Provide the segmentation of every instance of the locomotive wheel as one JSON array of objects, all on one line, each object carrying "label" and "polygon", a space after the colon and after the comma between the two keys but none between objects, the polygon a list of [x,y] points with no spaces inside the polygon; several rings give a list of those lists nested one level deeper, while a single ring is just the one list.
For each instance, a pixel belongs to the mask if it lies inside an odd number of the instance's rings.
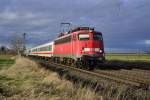
[{"label": "locomotive wheel", "polygon": [[88,70],[90,70],[90,64],[87,60],[86,62],[85,69]]},{"label": "locomotive wheel", "polygon": [[81,61],[77,61],[76,60],[75,65],[77,68],[82,68],[82,66]]},{"label": "locomotive wheel", "polygon": [[93,65],[90,61],[86,61],[86,64],[85,69],[88,70],[93,70],[94,69]]}]

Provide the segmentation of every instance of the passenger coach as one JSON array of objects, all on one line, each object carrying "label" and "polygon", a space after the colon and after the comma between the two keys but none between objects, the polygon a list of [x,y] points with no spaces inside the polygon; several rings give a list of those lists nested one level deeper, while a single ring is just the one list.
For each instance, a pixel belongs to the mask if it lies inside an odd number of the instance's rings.
[{"label": "passenger coach", "polygon": [[32,56],[36,56],[47,57],[52,57],[53,56],[53,52],[54,44],[53,46],[54,42],[51,42],[41,45],[38,46],[30,49],[28,51],[27,49],[28,55]]}]

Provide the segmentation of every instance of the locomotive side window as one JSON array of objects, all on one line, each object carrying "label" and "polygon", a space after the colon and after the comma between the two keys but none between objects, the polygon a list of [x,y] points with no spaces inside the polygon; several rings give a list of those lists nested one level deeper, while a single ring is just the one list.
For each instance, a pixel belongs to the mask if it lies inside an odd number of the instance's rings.
[{"label": "locomotive side window", "polygon": [[93,39],[96,40],[103,40],[102,35],[98,34],[93,34]]},{"label": "locomotive side window", "polygon": [[89,40],[90,39],[90,35],[88,34],[79,34],[79,40]]}]

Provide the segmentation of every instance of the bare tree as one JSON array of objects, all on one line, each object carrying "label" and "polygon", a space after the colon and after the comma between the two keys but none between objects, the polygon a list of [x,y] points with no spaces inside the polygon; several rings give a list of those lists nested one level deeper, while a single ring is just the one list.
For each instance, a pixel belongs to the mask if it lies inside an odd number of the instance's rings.
[{"label": "bare tree", "polygon": [[16,53],[19,55],[23,52],[24,43],[23,42],[23,37],[17,34],[13,34],[11,41],[11,47],[14,51]]},{"label": "bare tree", "polygon": [[7,50],[8,49],[4,46],[1,46],[0,49],[0,53],[5,54]]}]

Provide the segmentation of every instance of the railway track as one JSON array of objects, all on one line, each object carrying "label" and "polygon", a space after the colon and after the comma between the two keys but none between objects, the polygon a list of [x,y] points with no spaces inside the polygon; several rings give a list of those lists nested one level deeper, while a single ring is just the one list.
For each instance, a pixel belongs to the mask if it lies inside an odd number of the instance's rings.
[{"label": "railway track", "polygon": [[92,77],[96,77],[97,79],[98,80],[105,79],[109,80],[114,81],[120,84],[124,84],[133,86],[141,88],[148,89],[150,88],[150,81],[148,80],[146,80],[139,78],[132,77],[125,75],[119,73],[106,71],[98,70],[90,71],[84,70],[69,66],[56,63],[50,62],[47,62],[43,63],[47,66],[51,66],[52,65],[56,67],[62,68],[66,70],[73,70],[77,72],[79,72],[83,74],[83,73],[87,75]]},{"label": "railway track", "polygon": [[150,74],[150,71],[146,70],[145,71],[141,70],[136,70],[134,69],[130,70],[126,70],[124,69],[119,72],[126,73],[129,75],[131,75],[135,77],[140,78],[145,80],[150,81],[150,76],[149,78]]},{"label": "railway track", "polygon": [[131,71],[126,70],[120,71],[109,71],[99,70],[95,70],[95,72],[100,73],[104,73],[102,74],[108,75],[113,77],[117,77],[124,80],[138,83],[140,87],[140,84],[142,87],[142,85],[148,88],[150,85],[150,80],[149,76],[145,77],[143,76],[147,74],[142,74],[138,72],[134,73]]},{"label": "railway track", "polygon": [[146,70],[133,68],[132,71],[140,72],[145,73],[149,73],[150,75],[150,70]]}]

